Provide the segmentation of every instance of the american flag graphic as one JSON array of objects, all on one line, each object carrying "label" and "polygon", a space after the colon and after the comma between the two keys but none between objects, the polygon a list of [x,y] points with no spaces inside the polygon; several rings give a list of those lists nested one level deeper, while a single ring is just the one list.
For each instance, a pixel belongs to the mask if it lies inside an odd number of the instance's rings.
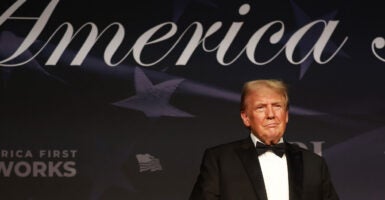
[{"label": "american flag graphic", "polygon": [[152,172],[157,171],[161,171],[162,169],[162,167],[160,163],[160,160],[149,154],[137,154],[136,156],[140,169],[139,167],[139,172],[150,171]]}]

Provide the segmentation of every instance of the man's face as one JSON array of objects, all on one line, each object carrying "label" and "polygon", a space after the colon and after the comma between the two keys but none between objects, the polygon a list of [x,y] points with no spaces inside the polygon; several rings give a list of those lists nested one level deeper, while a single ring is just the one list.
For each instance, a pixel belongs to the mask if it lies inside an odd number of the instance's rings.
[{"label": "man's face", "polygon": [[257,87],[247,95],[244,100],[245,108],[241,113],[241,117],[245,126],[249,127],[254,135],[260,139],[264,143],[269,145],[278,143],[280,139],[283,135],[288,121],[288,112],[287,107],[284,96],[270,88],[266,87]]}]

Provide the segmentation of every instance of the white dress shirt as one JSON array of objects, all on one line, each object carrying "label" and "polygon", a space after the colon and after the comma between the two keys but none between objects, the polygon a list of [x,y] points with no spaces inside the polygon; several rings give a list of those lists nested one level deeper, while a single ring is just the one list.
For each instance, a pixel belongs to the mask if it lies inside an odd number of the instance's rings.
[{"label": "white dress shirt", "polygon": [[[263,154],[258,157],[263,176],[266,191],[268,200],[289,200],[289,192],[288,175],[286,155],[285,154],[281,157],[278,156],[271,151],[267,151],[267,152]],[[251,134],[250,135],[255,147],[257,142],[261,142],[255,135]],[[282,137],[279,143],[283,142]]]}]

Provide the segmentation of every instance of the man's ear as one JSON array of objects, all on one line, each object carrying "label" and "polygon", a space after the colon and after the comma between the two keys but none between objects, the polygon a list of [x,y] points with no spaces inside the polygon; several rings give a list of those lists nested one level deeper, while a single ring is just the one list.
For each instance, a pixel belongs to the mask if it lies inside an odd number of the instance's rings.
[{"label": "man's ear", "polygon": [[245,111],[241,111],[240,114],[240,115],[245,126],[248,127],[250,126],[249,118],[246,112]]}]

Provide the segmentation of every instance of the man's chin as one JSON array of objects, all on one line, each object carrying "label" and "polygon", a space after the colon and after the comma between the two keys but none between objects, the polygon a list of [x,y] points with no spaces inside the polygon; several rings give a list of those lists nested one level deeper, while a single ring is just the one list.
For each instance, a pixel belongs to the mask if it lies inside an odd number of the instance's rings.
[{"label": "man's chin", "polygon": [[272,143],[270,144],[275,144],[279,142],[282,136],[281,134],[277,133],[272,133],[274,134],[269,134],[266,138],[265,136],[265,140],[267,144]]}]

